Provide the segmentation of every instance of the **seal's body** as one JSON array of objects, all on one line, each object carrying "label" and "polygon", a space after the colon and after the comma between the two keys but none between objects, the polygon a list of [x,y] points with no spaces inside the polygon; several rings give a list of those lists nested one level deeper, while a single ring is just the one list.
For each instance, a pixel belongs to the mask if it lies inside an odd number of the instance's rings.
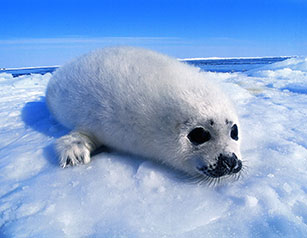
[{"label": "seal's body", "polygon": [[104,145],[120,151],[126,152],[157,160],[179,170],[194,176],[211,177],[215,178],[240,172],[241,167],[238,132],[238,118],[229,100],[216,85],[208,81],[198,69],[161,54],[148,50],[129,47],[115,47],[95,51],[79,58],[63,66],[56,71],[48,84],[46,97],[49,109],[57,120],[73,132],[58,139],[56,145],[62,167],[84,163],[88,163],[90,159],[90,152],[99,146]]}]

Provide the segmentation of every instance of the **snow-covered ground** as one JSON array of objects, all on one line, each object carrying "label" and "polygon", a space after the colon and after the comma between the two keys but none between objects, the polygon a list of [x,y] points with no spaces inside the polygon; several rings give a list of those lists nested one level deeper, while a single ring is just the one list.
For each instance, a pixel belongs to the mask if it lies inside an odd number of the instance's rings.
[{"label": "snow-covered ground", "polygon": [[103,152],[95,156],[91,164],[65,169],[59,168],[52,144],[56,138],[66,133],[65,129],[51,119],[44,101],[45,89],[51,74],[13,77],[9,74],[0,74],[0,237],[28,238],[45,237],[55,238],[60,237],[106,237],[110,238],[129,237],[191,237],[307,237],[307,58],[295,58],[243,73],[204,73],[213,80],[219,81],[224,89],[234,101],[241,119],[242,154],[247,168],[245,173],[239,181],[224,184],[214,187],[190,183],[179,178],[174,171],[149,161],[113,152]]}]

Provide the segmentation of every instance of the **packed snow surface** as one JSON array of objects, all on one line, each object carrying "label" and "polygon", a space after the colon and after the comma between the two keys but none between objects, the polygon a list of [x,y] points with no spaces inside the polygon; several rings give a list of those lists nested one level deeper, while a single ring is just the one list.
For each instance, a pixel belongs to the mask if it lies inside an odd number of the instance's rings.
[{"label": "packed snow surface", "polygon": [[45,89],[51,74],[40,75],[36,74],[14,77],[10,74],[0,74],[0,237],[28,238],[45,237],[55,238],[60,237],[106,237],[110,238],[129,237],[196,237],[307,237],[307,58],[293,58],[287,60],[243,73],[222,73],[204,72],[208,78],[218,82],[235,103],[240,117],[241,124],[242,154],[246,167],[239,181],[232,181],[212,187],[205,184],[195,184],[180,178],[176,172],[150,161],[115,152],[103,152],[96,155],[90,164],[64,169],[59,167],[53,148],[54,140],[68,132],[50,117],[45,104]]}]

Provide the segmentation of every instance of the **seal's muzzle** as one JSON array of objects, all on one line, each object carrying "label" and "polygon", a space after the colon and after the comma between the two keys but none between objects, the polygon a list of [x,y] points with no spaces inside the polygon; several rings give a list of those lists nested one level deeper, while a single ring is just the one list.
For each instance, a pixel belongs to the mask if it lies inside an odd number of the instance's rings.
[{"label": "seal's muzzle", "polygon": [[218,178],[219,177],[232,174],[237,173],[241,170],[242,166],[242,162],[238,159],[234,152],[231,156],[227,156],[222,154],[220,154],[217,160],[217,163],[212,166],[210,164],[209,169],[206,165],[198,169],[210,177]]}]

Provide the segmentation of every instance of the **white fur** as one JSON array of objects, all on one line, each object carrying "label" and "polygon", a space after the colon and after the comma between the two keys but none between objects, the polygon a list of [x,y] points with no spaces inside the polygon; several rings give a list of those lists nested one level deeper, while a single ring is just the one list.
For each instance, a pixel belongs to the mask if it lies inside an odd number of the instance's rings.
[{"label": "white fur", "polygon": [[85,133],[73,131],[67,135],[63,136],[57,140],[56,147],[59,154],[60,166],[64,168],[68,165],[70,165],[74,166],[82,163],[86,164],[90,162],[90,152],[94,150],[96,148],[95,141],[85,134]]},{"label": "white fur", "polygon": [[[193,175],[198,174],[195,167],[200,164],[212,164],[220,153],[235,153],[240,158],[239,141],[232,140],[229,135],[231,126],[225,123],[226,119],[239,126],[237,117],[229,100],[214,83],[208,81],[198,69],[161,54],[148,50],[129,47],[116,47],[98,50],[83,56],[65,65],[56,71],[48,85],[47,92],[47,102],[50,110],[57,120],[65,126],[75,131],[59,139],[56,146],[60,157],[60,164],[65,167],[68,159],[71,165],[90,162],[89,153],[102,144],[118,150],[158,160],[170,166]],[[213,135],[213,139],[197,147],[193,146],[187,137],[188,133],[197,126],[205,127]],[[214,126],[208,125],[212,118]]]}]

